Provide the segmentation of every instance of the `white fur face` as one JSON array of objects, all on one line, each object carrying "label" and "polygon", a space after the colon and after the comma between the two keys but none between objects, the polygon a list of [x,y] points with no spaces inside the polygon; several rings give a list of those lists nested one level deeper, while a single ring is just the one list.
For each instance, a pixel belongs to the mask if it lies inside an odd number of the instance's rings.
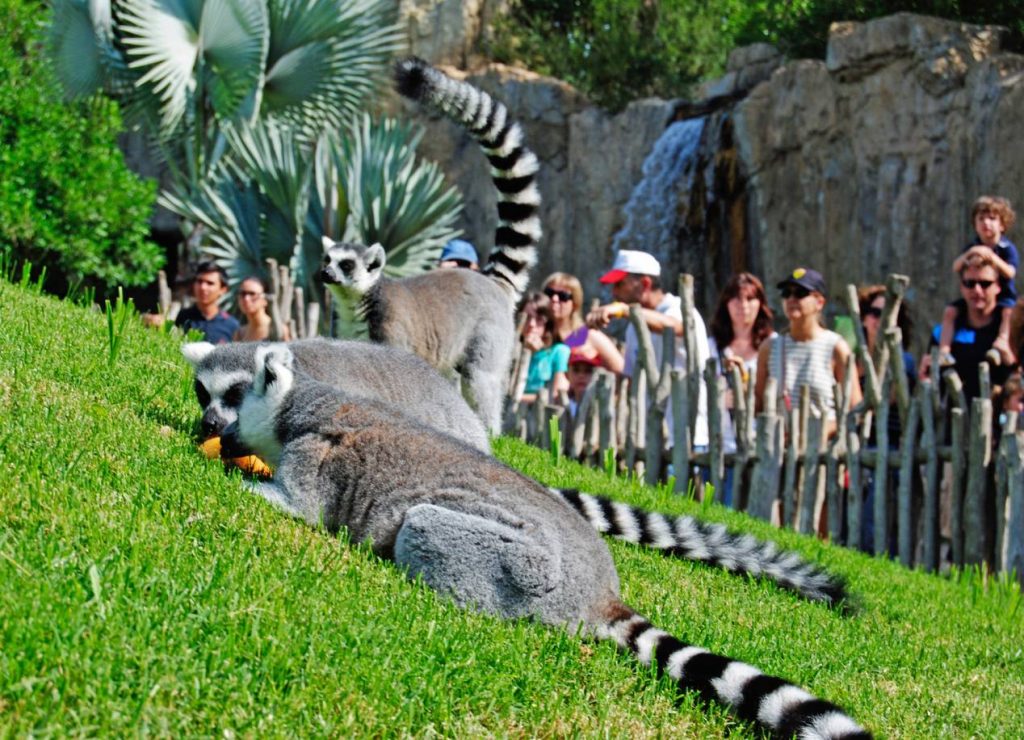
[{"label": "white fur face", "polygon": [[204,362],[215,349],[214,345],[207,342],[197,342],[184,344],[181,352],[194,367],[194,388],[198,402],[203,410],[201,422],[201,432],[204,439],[221,434],[226,427],[237,419],[238,410],[255,377],[256,365],[227,367]]},{"label": "white fur face", "polygon": [[386,261],[385,251],[379,243],[368,246],[347,242],[333,242],[325,237],[323,241],[325,250],[321,276],[325,284],[333,292],[341,291],[361,296],[370,291],[381,279]]},{"label": "white fur face", "polygon": [[250,391],[245,396],[238,413],[238,431],[240,439],[258,455],[272,465],[278,465],[283,445],[276,432],[277,417],[281,406],[294,384],[294,358],[290,350],[284,345],[269,345],[256,350],[256,374]]}]

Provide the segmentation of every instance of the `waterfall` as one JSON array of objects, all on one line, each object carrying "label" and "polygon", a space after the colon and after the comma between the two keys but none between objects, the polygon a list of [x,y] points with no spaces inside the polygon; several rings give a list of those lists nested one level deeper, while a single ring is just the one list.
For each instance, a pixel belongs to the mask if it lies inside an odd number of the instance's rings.
[{"label": "waterfall", "polygon": [[663,269],[672,272],[677,266],[678,232],[680,217],[680,205],[689,199],[681,197],[690,191],[697,172],[697,154],[706,119],[699,117],[672,123],[655,143],[642,166],[642,177],[624,207],[625,225],[614,237],[612,244],[613,252],[623,249],[641,250],[651,253],[662,263]]}]

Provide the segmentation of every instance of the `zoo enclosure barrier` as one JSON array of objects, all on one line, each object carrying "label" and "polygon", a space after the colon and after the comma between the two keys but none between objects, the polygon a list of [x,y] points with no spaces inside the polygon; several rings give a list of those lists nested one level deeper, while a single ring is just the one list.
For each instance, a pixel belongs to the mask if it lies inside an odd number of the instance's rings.
[{"label": "zoo enclosure barrier", "polygon": [[[617,467],[652,484],[668,478],[677,493],[695,492],[723,503],[723,482],[730,477],[732,508],[839,543],[897,557],[902,564],[935,571],[944,565],[985,564],[990,571],[1013,573],[1024,585],[1024,436],[1016,410],[1001,415],[993,406],[988,364],[979,365],[980,396],[967,401],[960,378],[951,369],[941,373],[933,351],[930,376],[911,390],[903,367],[901,334],[895,319],[909,279],[894,274],[887,280],[886,303],[876,348],[869,355],[861,324],[855,285],[848,286],[844,297],[858,341],[846,369],[846,383],[834,387],[837,415],[836,432],[828,437],[826,419],[809,401],[808,389],[804,387],[790,410],[780,406],[776,381],[769,377],[760,413],[755,413],[754,382],[744,383],[737,368],[723,378],[714,359],[697,368],[690,325],[684,328],[683,340],[688,343],[686,368],[672,368],[676,338],[670,331],[662,334],[662,367],[656,367],[651,335],[635,305],[629,315],[640,340],[634,377],[616,380],[612,374],[600,369],[572,415],[565,404],[520,403],[530,354],[524,351],[512,373],[506,431],[537,445],[588,464],[602,466],[614,460]],[[709,443],[706,450],[694,450],[692,442],[701,382],[707,389]],[[680,293],[687,324],[692,323],[693,277],[680,277]],[[725,453],[721,429],[724,416],[731,413],[736,436],[736,452]],[[863,401],[853,407],[849,400],[857,361],[863,369]],[[687,422],[674,424],[674,438],[667,439],[664,421],[668,413]],[[902,434],[890,440],[890,414],[898,414]],[[697,482],[711,484],[705,492]]]}]

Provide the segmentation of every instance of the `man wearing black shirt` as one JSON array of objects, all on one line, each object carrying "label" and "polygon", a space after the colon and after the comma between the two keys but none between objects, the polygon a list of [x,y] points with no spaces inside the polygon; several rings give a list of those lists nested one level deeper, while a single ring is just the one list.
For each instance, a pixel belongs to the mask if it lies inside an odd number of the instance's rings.
[{"label": "man wearing black shirt", "polygon": [[[980,391],[978,368],[980,363],[989,361],[986,356],[999,333],[1001,315],[997,308],[997,302],[1000,289],[998,271],[986,255],[972,255],[965,263],[960,273],[960,293],[966,304],[966,311],[958,315],[954,328],[954,335],[951,351],[954,361],[954,368],[962,380],[964,392],[968,400],[978,396]],[[992,384],[1003,384],[1011,369],[1007,364],[990,367]],[[935,345],[938,340],[938,334],[933,332],[931,345]]]}]

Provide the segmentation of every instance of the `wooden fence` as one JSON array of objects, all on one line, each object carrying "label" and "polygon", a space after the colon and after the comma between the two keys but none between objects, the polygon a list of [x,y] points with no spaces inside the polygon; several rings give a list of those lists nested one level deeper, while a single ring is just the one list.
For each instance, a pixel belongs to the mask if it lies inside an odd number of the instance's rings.
[{"label": "wooden fence", "polygon": [[[967,401],[955,371],[941,374],[933,355],[930,376],[911,391],[903,366],[900,331],[895,320],[908,280],[895,274],[887,281],[887,299],[875,352],[867,354],[854,285],[844,296],[857,335],[856,358],[864,369],[863,402],[851,408],[850,380],[856,371],[853,356],[846,371],[847,384],[834,387],[838,420],[836,433],[826,437],[826,422],[803,389],[789,411],[779,404],[775,379],[769,379],[760,413],[756,413],[752,378],[746,385],[737,370],[722,378],[713,359],[703,368],[696,367],[691,331],[685,330],[687,367],[673,368],[676,336],[664,332],[661,367],[655,367],[652,339],[636,306],[629,313],[641,343],[633,379],[617,379],[600,369],[572,416],[564,403],[518,403],[530,356],[523,354],[512,376],[507,430],[547,449],[551,443],[551,420],[555,418],[564,455],[593,465],[604,465],[612,454],[619,468],[653,483],[674,476],[674,490],[685,494],[695,482],[710,483],[710,495],[721,503],[724,479],[731,470],[733,508],[853,547],[860,546],[866,516],[872,520],[873,539],[865,544],[868,552],[890,554],[904,564],[934,571],[945,565],[986,564],[990,570],[1014,571],[1024,584],[1024,437],[1016,411],[1002,415],[994,408],[987,364],[980,365],[981,396]],[[700,383],[706,386],[709,434],[707,449],[695,450],[692,443]],[[731,412],[736,432],[736,452],[725,454],[720,421]],[[684,318],[692,316],[692,278],[684,275],[680,282]],[[675,416],[674,439],[665,441],[663,420],[669,412]],[[900,439],[889,439],[890,413],[900,415]],[[726,409],[727,389],[734,403]]]}]

